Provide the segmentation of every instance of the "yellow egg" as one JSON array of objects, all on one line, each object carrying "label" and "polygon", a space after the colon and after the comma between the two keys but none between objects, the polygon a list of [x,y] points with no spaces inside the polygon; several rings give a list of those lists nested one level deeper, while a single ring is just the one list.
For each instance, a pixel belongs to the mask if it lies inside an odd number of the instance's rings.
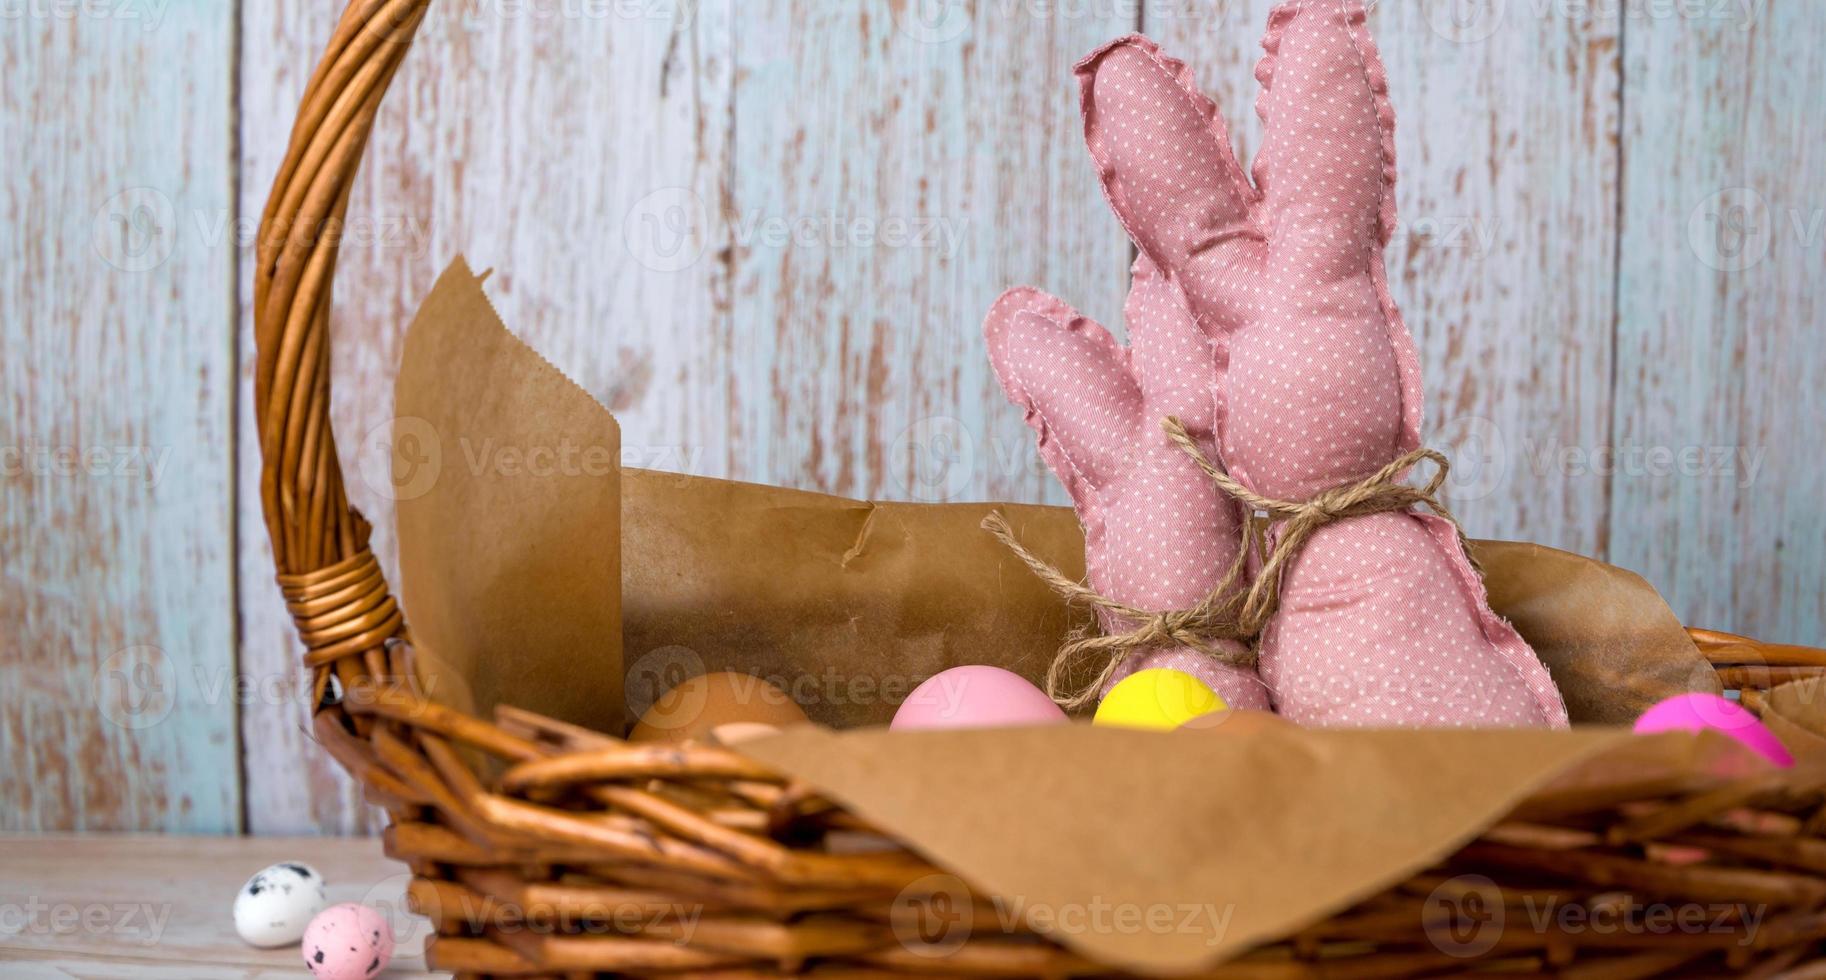
[{"label": "yellow egg", "polygon": [[1093,718],[1094,725],[1160,730],[1171,730],[1196,717],[1227,709],[1225,702],[1201,681],[1187,673],[1169,669],[1150,669],[1136,672],[1118,683],[1104,696]]}]

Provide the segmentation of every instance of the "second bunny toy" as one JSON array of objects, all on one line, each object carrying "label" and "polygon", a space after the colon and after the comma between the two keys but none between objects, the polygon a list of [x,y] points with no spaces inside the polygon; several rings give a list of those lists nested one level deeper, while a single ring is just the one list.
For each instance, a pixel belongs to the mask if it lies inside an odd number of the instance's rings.
[{"label": "second bunny toy", "polygon": [[[1194,87],[1188,68],[1139,35],[1119,40],[1091,54],[1077,68],[1087,140],[1109,203],[1139,250],[1129,312],[1134,350],[1126,355],[1100,329],[1042,293],[1015,289],[998,301],[986,325],[992,362],[1011,399],[1026,410],[1048,462],[1070,492],[1085,525],[1091,584],[1105,596],[1154,610],[1185,609],[1216,584],[1243,543],[1236,501],[1218,492],[1183,447],[1216,461],[1237,493],[1301,518],[1352,486],[1393,485],[1420,445],[1421,385],[1415,347],[1389,291],[1383,253],[1395,224],[1393,112],[1361,0],[1287,0],[1272,11],[1258,76],[1265,141],[1250,179],[1237,164],[1219,111]],[[1453,522],[1397,504],[1321,513],[1283,555],[1275,552],[1292,522],[1278,524],[1265,536],[1277,607],[1255,641],[1260,673],[1278,712],[1300,724],[1331,726],[1566,727],[1566,709],[1547,671],[1515,630],[1493,613]],[[1126,653],[1118,673],[1199,655],[1187,651]],[[1228,666],[1215,686],[1224,697],[1253,686],[1248,673]],[[1167,414],[1184,420],[1189,446],[1175,447],[1159,430]]]}]

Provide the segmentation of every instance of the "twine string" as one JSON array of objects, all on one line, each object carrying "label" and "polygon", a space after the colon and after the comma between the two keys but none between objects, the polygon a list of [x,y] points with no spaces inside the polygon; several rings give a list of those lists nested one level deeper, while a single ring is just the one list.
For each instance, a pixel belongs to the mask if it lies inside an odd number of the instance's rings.
[{"label": "twine string", "polygon": [[[1221,583],[1189,609],[1157,612],[1114,600],[1069,577],[1022,545],[1001,513],[991,511],[980,525],[1020,559],[1039,579],[1070,604],[1082,605],[1135,625],[1125,632],[1097,633],[1086,627],[1078,629],[1061,647],[1048,670],[1045,690],[1056,702],[1071,710],[1087,705],[1115,673],[1130,652],[1147,647],[1174,645],[1190,648],[1219,661],[1247,669],[1254,668],[1255,655],[1247,643],[1250,637],[1239,632],[1230,609],[1241,569],[1234,564]],[[1095,677],[1081,684],[1070,683],[1087,662],[1098,666]]]},{"label": "twine string", "polygon": [[[988,514],[981,525],[1067,603],[1086,606],[1132,626],[1125,631],[1099,634],[1083,628],[1061,647],[1047,673],[1047,694],[1067,709],[1081,708],[1093,700],[1133,651],[1150,647],[1177,646],[1193,649],[1220,662],[1248,670],[1256,666],[1255,641],[1279,608],[1282,576],[1316,531],[1335,522],[1379,513],[1400,512],[1422,504],[1452,525],[1467,556],[1471,554],[1461,525],[1437,496],[1449,474],[1449,460],[1436,450],[1423,448],[1408,452],[1361,481],[1323,491],[1304,501],[1284,501],[1258,494],[1235,480],[1210,459],[1178,418],[1169,416],[1161,424],[1166,436],[1201,468],[1219,489],[1244,507],[1244,539],[1247,543],[1211,591],[1195,605],[1184,610],[1153,611],[1115,600],[1065,575],[1022,545],[1000,512]],[[1436,471],[1422,487],[1403,481],[1408,471],[1423,461],[1433,462]],[[1261,567],[1245,590],[1250,550],[1263,556]],[[1096,675],[1083,684],[1071,683],[1087,663],[1096,665]]]}]

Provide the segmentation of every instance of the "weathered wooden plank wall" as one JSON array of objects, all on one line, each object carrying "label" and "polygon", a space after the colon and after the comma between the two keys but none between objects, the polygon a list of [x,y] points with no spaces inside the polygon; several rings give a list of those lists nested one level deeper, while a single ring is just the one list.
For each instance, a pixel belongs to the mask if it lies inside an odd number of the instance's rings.
[{"label": "weathered wooden plank wall", "polygon": [[1133,15],[1123,4],[1085,6],[1081,16],[1061,16],[1048,4],[909,4],[889,7],[810,0],[749,5],[739,19],[730,214],[738,402],[733,404],[726,469],[732,474],[847,494],[927,500],[1055,495],[1018,413],[1008,408],[984,356],[979,330],[983,314],[1003,288],[1023,282],[1042,284],[1107,323],[1117,324],[1131,254],[1088,174],[1068,71],[1074,59],[1106,38],[1133,30]]},{"label": "weathered wooden plank wall", "polygon": [[0,829],[233,831],[241,820],[235,720],[232,522],[232,239],[232,25],[212,4],[14,5],[0,24],[0,357]]},{"label": "weathered wooden plank wall", "polygon": [[1609,477],[1616,509],[1611,548],[1615,561],[1648,573],[1684,617],[1777,639],[1818,644],[1826,639],[1826,352],[1820,333],[1826,314],[1826,116],[1826,60],[1819,57],[1826,12],[1819,4],[1774,1],[1752,5],[1709,4],[1630,22],[1625,62],[1627,91],[1616,420]]},{"label": "weathered wooden plank wall", "polygon": [[[1117,330],[1129,248],[1103,206],[1080,140],[1069,64],[1105,38],[1140,27],[1194,62],[1248,159],[1258,139],[1252,72],[1269,0],[1137,0],[1104,4],[663,0],[632,4],[517,4],[440,0],[390,96],[369,149],[338,276],[335,418],[350,471],[372,470],[390,413],[390,380],[404,324],[436,273],[457,251],[498,272],[489,288],[508,323],[619,413],[631,464],[901,499],[1062,499],[986,369],[976,325],[1001,287],[1025,281],[1053,290]],[[1825,235],[1817,106],[1826,95],[1826,11],[1788,0],[1710,6],[1738,18],[1653,17],[1616,4],[1383,2],[1373,14],[1400,114],[1402,232],[1390,256],[1395,286],[1427,362],[1433,440],[1457,457],[1451,501],[1473,530],[1603,554],[1651,575],[1688,620],[1796,641],[1826,640],[1820,459],[1826,352],[1809,342]],[[83,442],[163,439],[196,465],[154,494],[8,477],[0,622],[9,745],[40,737],[42,697],[72,704],[128,623],[159,623],[151,644],[227,672],[230,584],[238,575],[240,705],[185,702],[154,735],[48,722],[111,762],[75,777],[6,769],[6,800],[30,779],[60,778],[62,804],[41,786],[1,826],[236,826],[239,792],[252,832],[366,832],[377,822],[307,736],[297,649],[270,581],[248,406],[225,378],[236,335],[244,396],[250,368],[247,249],[180,250],[155,276],[103,278],[107,291],[44,285],[98,280],[82,255],[94,199],[138,183],[164,188],[182,209],[230,211],[228,177],[239,175],[235,213],[257,216],[282,152],[298,94],[338,11],[315,1],[240,4],[238,142],[225,91],[234,63],[217,27],[157,33],[154,52],[126,53],[126,36],[7,26],[5,125],[55,125],[61,114],[153,150],[122,163],[104,140],[69,153],[35,145],[52,192],[9,179],[3,258],[32,257],[0,279],[7,338],[1,446],[79,429]],[[1630,447],[1741,447],[1757,454],[1753,482],[1713,472],[1655,478],[1612,465]],[[377,548],[392,565],[386,483],[353,480],[352,497],[377,524]],[[117,322],[118,346],[89,358],[74,325]],[[145,83],[134,58],[180,66],[188,86]],[[106,314],[151,303],[164,330]],[[153,436],[128,424],[124,405],[151,412]],[[238,723],[246,778],[235,780],[231,742]],[[92,79],[79,94],[49,66]],[[238,336],[219,314],[239,302]],[[237,554],[221,542],[236,512]],[[241,414],[230,458],[231,399]]]}]

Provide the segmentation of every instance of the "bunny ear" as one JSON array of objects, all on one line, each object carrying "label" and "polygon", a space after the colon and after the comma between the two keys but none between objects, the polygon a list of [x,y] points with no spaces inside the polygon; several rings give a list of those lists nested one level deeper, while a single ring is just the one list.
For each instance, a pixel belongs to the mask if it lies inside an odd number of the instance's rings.
[{"label": "bunny ear", "polygon": [[1154,42],[1138,35],[1120,39],[1093,52],[1077,65],[1087,143],[1109,203],[1140,251],[1171,280],[1179,283],[1199,315],[1222,315],[1219,270],[1236,260],[1236,244],[1261,239],[1249,216],[1259,197],[1236,160],[1223,119],[1216,106],[1199,91],[1186,64],[1165,55]]},{"label": "bunny ear", "polygon": [[1288,0],[1272,12],[1257,75],[1263,87],[1257,106],[1265,125],[1264,144],[1255,164],[1255,178],[1264,195],[1272,256],[1309,272],[1348,274],[1361,272],[1368,249],[1386,244],[1396,224],[1394,118],[1385,71],[1366,26],[1366,12],[1361,0]]},{"label": "bunny ear", "polygon": [[985,320],[984,331],[993,368],[1009,400],[1024,410],[1028,424],[1035,432],[1043,458],[1082,510],[1130,448],[1141,412],[1141,395],[1128,370],[1127,357],[1106,330],[1051,295],[1022,286],[1002,294]]},{"label": "bunny ear", "polygon": [[1132,373],[1140,387],[1152,398],[1169,391],[1210,388],[1213,376],[1214,341],[1198,324],[1181,289],[1165,278],[1146,254],[1138,254],[1132,264],[1130,290],[1124,310],[1129,338]]}]

